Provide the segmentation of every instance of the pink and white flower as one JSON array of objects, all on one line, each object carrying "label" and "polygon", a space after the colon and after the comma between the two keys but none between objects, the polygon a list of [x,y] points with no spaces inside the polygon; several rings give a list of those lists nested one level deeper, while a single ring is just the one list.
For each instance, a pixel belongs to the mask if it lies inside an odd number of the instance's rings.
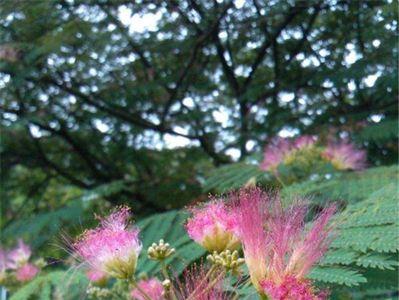
[{"label": "pink and white flower", "polygon": [[276,137],[266,146],[264,153],[264,158],[260,166],[261,169],[267,171],[275,172],[280,164],[290,160],[290,157],[299,150],[305,149],[309,149],[315,145],[317,140],[315,136],[304,135],[298,137],[294,140],[286,138]]},{"label": "pink and white flower", "polygon": [[228,249],[233,250],[238,249],[240,245],[240,242],[237,236],[238,231],[237,224],[235,217],[231,210],[226,205],[222,200],[214,200],[202,206],[191,208],[192,217],[187,222],[185,226],[188,234],[192,239],[201,245],[210,252],[216,251],[221,252]]},{"label": "pink and white flower", "polygon": [[26,263],[17,269],[15,273],[15,278],[20,282],[26,282],[31,280],[39,273],[40,269],[36,266],[32,264],[28,263]]},{"label": "pink and white flower", "polygon": [[[321,296],[317,294],[306,277],[310,270],[321,258],[327,250],[332,238],[333,227],[329,223],[335,211],[335,206],[331,206],[323,210],[309,229],[305,228],[305,219],[307,212],[307,206],[299,201],[284,209],[277,194],[266,193],[257,188],[249,190],[243,190],[237,195],[236,204],[241,239],[243,246],[244,256],[252,282],[258,291],[267,295],[274,300],[287,299],[320,299]],[[309,298],[294,297],[304,294],[313,296]],[[295,287],[290,295],[291,287]],[[281,297],[277,295],[286,295]]]},{"label": "pink and white flower", "polygon": [[[160,300],[164,299],[164,288],[162,284],[159,280],[155,278],[150,278],[152,279],[144,280],[140,280],[137,284],[138,287],[134,288],[131,293],[132,298],[136,300],[147,300],[148,296],[151,300]],[[145,295],[142,294],[144,293]]]},{"label": "pink and white flower", "polygon": [[287,138],[275,137],[266,147],[264,153],[264,158],[260,166],[262,170],[275,172],[280,163],[282,163],[284,159],[292,150],[292,143]]},{"label": "pink and white flower", "polygon": [[336,169],[341,170],[360,170],[366,168],[366,152],[363,150],[356,149],[355,145],[345,140],[338,143],[329,143],[327,147],[322,154],[324,158],[330,162]]},{"label": "pink and white flower", "polygon": [[7,267],[11,269],[17,269],[28,262],[31,256],[31,250],[29,246],[24,243],[22,239],[18,239],[18,245],[12,250],[7,254]]},{"label": "pink and white flower", "polygon": [[274,283],[276,282],[264,280],[261,284],[261,286],[270,299],[275,300],[322,300],[327,299],[328,294],[324,291],[320,292],[316,291],[312,286],[310,281],[305,279],[299,280],[292,276],[288,276],[279,284]]},{"label": "pink and white flower", "polygon": [[269,242],[267,234],[264,227],[264,224],[270,214],[268,207],[270,200],[268,195],[258,188],[252,188],[250,189],[243,189],[238,193],[233,201],[236,208],[236,220],[239,230],[239,237],[241,241],[243,249],[245,262],[248,268],[251,280],[255,288],[259,289],[259,281],[266,277],[267,271],[267,261],[268,257],[266,252],[269,246]]},{"label": "pink and white flower", "polygon": [[136,268],[138,256],[142,247],[138,237],[139,231],[136,227],[129,226],[130,209],[126,207],[121,207],[109,216],[101,221],[101,224],[95,229],[84,232],[81,237],[77,240],[73,246],[78,256],[86,263],[96,270],[109,274],[110,276],[122,279],[130,279],[134,274]]}]

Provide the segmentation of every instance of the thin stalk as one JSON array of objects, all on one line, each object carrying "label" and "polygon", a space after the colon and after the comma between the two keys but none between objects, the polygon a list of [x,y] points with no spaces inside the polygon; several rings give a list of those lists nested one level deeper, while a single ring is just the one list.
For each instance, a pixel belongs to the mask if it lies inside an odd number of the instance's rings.
[{"label": "thin stalk", "polygon": [[193,300],[195,296],[199,289],[201,289],[203,284],[214,271],[216,268],[215,264],[214,266],[213,264],[206,274],[203,279],[198,286],[191,294],[186,300]]}]

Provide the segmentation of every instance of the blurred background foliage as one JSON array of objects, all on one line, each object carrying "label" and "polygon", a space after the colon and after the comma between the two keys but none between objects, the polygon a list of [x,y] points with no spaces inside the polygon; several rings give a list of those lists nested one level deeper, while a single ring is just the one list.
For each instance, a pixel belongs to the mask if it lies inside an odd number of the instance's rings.
[{"label": "blurred background foliage", "polygon": [[[0,4],[0,23],[1,195],[1,218],[2,244],[10,243],[19,235],[48,257],[61,258],[64,251],[48,244],[59,244],[60,229],[73,235],[91,223],[93,212],[101,213],[116,205],[129,204],[139,219],[155,213],[164,213],[207,198],[207,192],[224,192],[241,186],[254,177],[273,185],[270,178],[257,167],[265,143],[274,136],[313,134],[325,138],[333,136],[349,137],[368,152],[369,168],[376,167],[363,177],[352,174],[325,182],[296,183],[283,191],[316,195],[320,201],[327,198],[343,199],[354,205],[358,201],[368,199],[370,194],[397,180],[396,168],[383,168],[398,162],[398,94],[397,1],[388,0],[232,1],[203,1],[197,0],[165,1],[87,0],[3,0]],[[182,246],[188,241],[177,232]],[[204,254],[196,248],[196,257]]]}]

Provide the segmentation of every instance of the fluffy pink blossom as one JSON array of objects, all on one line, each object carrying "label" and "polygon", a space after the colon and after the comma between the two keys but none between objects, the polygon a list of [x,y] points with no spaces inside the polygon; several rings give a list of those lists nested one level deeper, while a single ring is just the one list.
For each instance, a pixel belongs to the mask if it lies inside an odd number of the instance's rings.
[{"label": "fluffy pink blossom", "polygon": [[292,276],[287,276],[281,283],[277,284],[270,280],[266,280],[261,283],[261,286],[266,294],[268,295],[271,300],[323,300],[327,298],[327,293],[323,292],[317,292],[312,286],[310,281],[305,279],[299,280]]},{"label": "fluffy pink blossom", "polygon": [[202,206],[191,208],[192,217],[188,221],[185,226],[188,234],[191,238],[209,251],[215,251],[220,252],[227,249],[234,250],[240,247],[240,242],[237,236],[238,231],[237,224],[234,214],[231,211],[222,200],[214,200]]},{"label": "fluffy pink blossom", "polygon": [[[140,280],[137,284],[139,288],[136,288],[132,290],[131,295],[133,299],[138,300],[144,300],[148,299],[148,297],[152,300],[160,300],[164,299],[164,289],[162,284],[159,280],[155,278],[150,278],[152,279],[144,280]],[[142,292],[144,292],[147,297],[147,298],[144,296]]]},{"label": "fluffy pink blossom", "polygon": [[278,287],[283,286],[287,279],[292,277],[302,282],[311,269],[326,252],[332,236],[332,228],[329,222],[335,211],[335,206],[328,207],[317,217],[309,229],[305,229],[305,218],[307,211],[307,206],[298,201],[287,208],[283,208],[278,194],[266,193],[256,188],[248,190],[243,190],[237,195],[236,204],[241,241],[243,245],[244,257],[253,283],[258,291],[268,293],[265,286],[269,289],[273,286]]},{"label": "fluffy pink blossom", "polygon": [[19,239],[18,242],[17,246],[13,249],[7,254],[7,267],[11,269],[16,269],[23,265],[27,263],[31,255],[31,250],[29,246],[24,243],[22,239]]},{"label": "fluffy pink blossom", "polygon": [[264,224],[269,215],[268,207],[269,203],[269,196],[260,189],[258,188],[253,188],[251,189],[242,189],[234,200],[237,212],[236,216],[236,220],[238,224],[239,232],[239,237],[241,241],[243,249],[245,261],[248,268],[251,280],[255,287],[259,290],[259,281],[265,277],[267,273],[267,261],[268,237],[264,228]]},{"label": "fluffy pink blossom", "polygon": [[101,271],[94,269],[89,269],[86,273],[87,278],[92,282],[96,284],[102,284],[106,283],[108,277],[107,274]]},{"label": "fluffy pink blossom", "polygon": [[132,277],[136,268],[137,263],[137,259],[142,247],[138,237],[139,231],[138,229],[129,225],[130,209],[126,207],[121,207],[109,216],[101,221],[101,224],[95,229],[84,232],[82,236],[77,240],[73,246],[77,254],[82,260],[93,268],[108,274],[111,276],[122,279],[127,279]]},{"label": "fluffy pink blossom", "polygon": [[323,157],[329,161],[330,161],[333,166],[339,170],[360,170],[365,168],[366,164],[366,152],[363,150],[356,149],[355,145],[345,140],[339,143],[329,143],[327,147],[323,153]]},{"label": "fluffy pink blossom", "polygon": [[264,157],[263,161],[260,166],[261,169],[267,171],[275,171],[280,163],[282,163],[286,155],[288,155],[292,150],[292,144],[290,140],[285,138],[275,137],[266,147],[264,153]]},{"label": "fluffy pink blossom", "polygon": [[31,280],[38,274],[39,270],[39,268],[32,264],[28,263],[26,263],[17,269],[15,273],[15,278],[20,282],[26,282]]},{"label": "fluffy pink blossom", "polygon": [[275,137],[266,147],[264,153],[264,159],[261,164],[260,167],[262,170],[276,172],[277,167],[286,160],[294,153],[299,150],[310,147],[314,146],[317,140],[315,136],[304,135],[292,140],[287,138]]}]

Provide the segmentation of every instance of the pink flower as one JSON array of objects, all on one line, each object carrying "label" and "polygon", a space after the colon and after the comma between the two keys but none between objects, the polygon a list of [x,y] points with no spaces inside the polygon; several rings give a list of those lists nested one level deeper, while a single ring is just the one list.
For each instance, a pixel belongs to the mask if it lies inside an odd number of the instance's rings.
[{"label": "pink flower", "polygon": [[236,196],[234,203],[237,211],[236,218],[239,230],[239,235],[242,245],[246,264],[249,270],[250,277],[252,282],[257,289],[259,289],[259,281],[265,277],[267,273],[267,261],[268,237],[264,228],[264,224],[269,215],[268,209],[269,195],[268,195],[258,188],[253,188],[251,189],[242,189]]},{"label": "pink flower", "polygon": [[261,170],[276,172],[277,167],[282,163],[292,160],[292,155],[299,150],[306,149],[310,148],[314,146],[317,140],[315,136],[304,135],[297,138],[293,140],[285,138],[277,137],[275,138],[266,146],[264,154],[264,159],[260,166]]},{"label": "pink flower", "polygon": [[32,264],[28,263],[25,264],[17,269],[15,275],[16,279],[20,282],[26,282],[31,280],[38,274],[39,270],[39,268]]},{"label": "pink flower", "polygon": [[305,279],[300,281],[296,278],[291,276],[287,276],[279,285],[274,282],[269,280],[262,281],[261,285],[266,294],[268,295],[271,300],[322,300],[327,299],[327,293],[323,292],[317,293],[312,286],[310,281]]},{"label": "pink flower", "polygon": [[27,263],[31,255],[31,250],[29,246],[24,243],[22,239],[18,239],[18,245],[12,250],[7,254],[7,258],[8,262],[7,264],[8,268],[12,269],[16,269],[21,266]]},{"label": "pink flower", "polygon": [[100,226],[95,229],[86,231],[76,242],[73,246],[78,256],[93,268],[108,274],[114,277],[122,279],[128,279],[132,277],[136,268],[137,263],[137,259],[142,247],[138,237],[139,231],[137,228],[129,226],[130,209],[123,206],[106,218],[102,220]]},{"label": "pink flower", "polygon": [[214,251],[221,252],[227,249],[232,250],[238,249],[240,245],[240,242],[237,236],[238,229],[235,217],[222,200],[215,200],[204,205],[204,206],[192,208],[190,210],[193,216],[188,221],[185,226],[188,234],[191,238],[209,251],[213,252]]},{"label": "pink flower", "polygon": [[336,169],[341,170],[360,170],[365,168],[366,164],[366,152],[363,150],[356,149],[354,145],[346,140],[339,143],[330,143],[327,147],[323,153],[323,157],[329,161]]},{"label": "pink flower", "polygon": [[[160,300],[164,299],[163,295],[164,293],[164,289],[162,284],[159,280],[155,278],[150,278],[152,279],[144,280],[140,280],[137,284],[139,288],[135,288],[131,293],[132,298],[138,300],[144,300],[148,299],[148,297],[152,300]],[[142,292],[144,292],[147,297],[147,298],[144,296]]]},{"label": "pink flower", "polygon": [[269,293],[268,288],[286,286],[288,278],[294,277],[299,283],[304,282],[306,276],[327,250],[332,238],[332,226],[327,225],[335,211],[335,206],[331,206],[325,209],[315,220],[309,229],[305,229],[305,219],[307,211],[307,206],[298,201],[287,208],[282,208],[281,199],[277,194],[265,193],[257,188],[249,190],[241,190],[236,200],[237,215],[240,231],[240,236],[243,246],[245,260],[254,286],[261,292]]},{"label": "pink flower", "polygon": [[292,150],[292,143],[287,138],[275,137],[266,147],[264,153],[264,159],[260,166],[261,169],[267,171],[275,171],[280,163],[282,163],[286,155],[288,155]]},{"label": "pink flower", "polygon": [[108,278],[107,274],[101,271],[93,269],[89,269],[86,273],[87,278],[92,282],[98,285],[102,285],[106,283]]}]

